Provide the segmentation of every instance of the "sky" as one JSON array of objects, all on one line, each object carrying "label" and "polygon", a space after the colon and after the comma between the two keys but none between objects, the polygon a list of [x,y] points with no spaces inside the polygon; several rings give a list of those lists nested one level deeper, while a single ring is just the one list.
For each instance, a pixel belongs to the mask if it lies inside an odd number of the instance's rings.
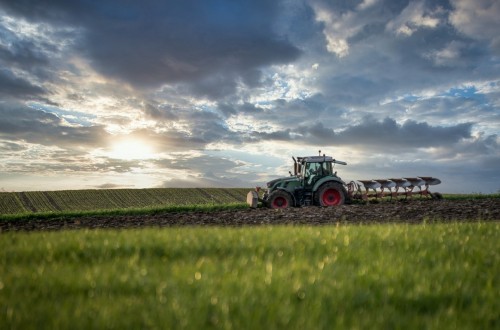
[{"label": "sky", "polygon": [[496,0],[348,0],[186,0],[182,1],[148,0],[0,0],[0,191],[62,190],[73,189],[182,187],[253,187],[277,177],[287,176],[292,167],[292,156],[318,155],[318,150],[348,164],[335,166],[343,181],[400,177],[435,176],[443,182],[432,190],[447,193],[492,193],[500,190],[500,1]]}]

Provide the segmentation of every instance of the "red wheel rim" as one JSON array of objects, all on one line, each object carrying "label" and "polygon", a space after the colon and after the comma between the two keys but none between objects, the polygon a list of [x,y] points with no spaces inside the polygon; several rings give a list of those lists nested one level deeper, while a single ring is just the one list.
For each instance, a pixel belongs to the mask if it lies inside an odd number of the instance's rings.
[{"label": "red wheel rim", "polygon": [[322,201],[324,206],[330,206],[339,205],[341,201],[341,195],[339,191],[335,189],[328,189],[323,193],[322,197]]},{"label": "red wheel rim", "polygon": [[279,196],[273,200],[272,205],[273,208],[287,208],[288,206],[288,202],[286,198]]}]

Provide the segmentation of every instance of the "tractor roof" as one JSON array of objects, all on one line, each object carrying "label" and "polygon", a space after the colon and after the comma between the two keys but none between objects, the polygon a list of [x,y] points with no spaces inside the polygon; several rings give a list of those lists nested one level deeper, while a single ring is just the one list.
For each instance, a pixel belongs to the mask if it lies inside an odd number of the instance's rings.
[{"label": "tractor roof", "polygon": [[298,157],[299,162],[306,162],[310,163],[321,162],[330,162],[335,160],[332,157],[328,156],[308,156],[306,157]]}]

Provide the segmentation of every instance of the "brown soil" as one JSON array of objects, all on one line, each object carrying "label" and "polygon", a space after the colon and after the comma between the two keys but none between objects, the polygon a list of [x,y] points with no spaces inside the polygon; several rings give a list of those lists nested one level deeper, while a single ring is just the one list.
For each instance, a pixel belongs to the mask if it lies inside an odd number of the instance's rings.
[{"label": "brown soil", "polygon": [[212,212],[198,212],[168,213],[153,215],[116,216],[100,216],[38,220],[0,221],[0,231],[13,231],[54,230],[88,228],[133,228],[150,226],[157,227],[163,227],[193,225],[232,226],[279,224],[305,224],[309,225],[340,224],[406,223],[465,221],[500,221],[500,198],[487,198],[474,200],[415,200],[407,202],[402,201],[365,204],[344,205],[339,207],[323,208],[314,206],[281,210],[273,210],[265,208]]}]

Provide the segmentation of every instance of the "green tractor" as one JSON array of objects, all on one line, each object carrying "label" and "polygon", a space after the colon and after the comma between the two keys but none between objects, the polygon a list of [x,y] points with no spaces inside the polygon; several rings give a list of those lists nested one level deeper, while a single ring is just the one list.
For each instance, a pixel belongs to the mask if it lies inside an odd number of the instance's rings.
[{"label": "green tractor", "polygon": [[259,196],[260,187],[256,187],[255,191],[250,191],[247,196],[247,202],[252,208],[256,208],[259,201],[270,208],[281,209],[291,207],[295,207],[312,205],[327,206],[335,206],[344,204],[349,198],[345,186],[345,182],[333,170],[334,164],[347,165],[346,162],[336,160],[329,156],[321,155],[321,150],[319,156],[297,157],[292,157],[294,162],[294,174],[290,172],[290,176],[273,180],[267,183],[267,188],[261,199]]}]

